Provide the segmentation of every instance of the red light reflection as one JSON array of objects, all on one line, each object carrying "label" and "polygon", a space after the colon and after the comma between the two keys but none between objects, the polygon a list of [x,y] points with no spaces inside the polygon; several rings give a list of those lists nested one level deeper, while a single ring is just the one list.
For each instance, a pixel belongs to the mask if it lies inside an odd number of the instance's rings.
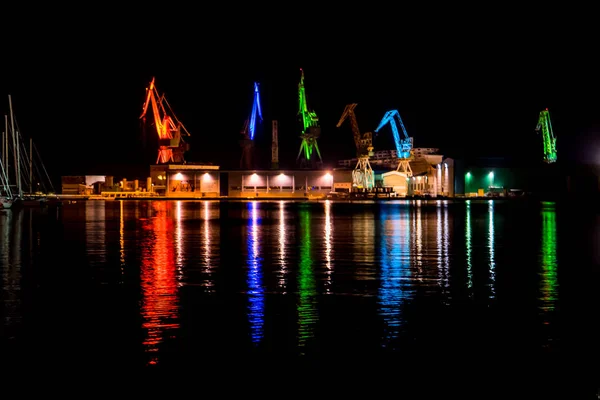
[{"label": "red light reflection", "polygon": [[143,237],[141,243],[141,287],[143,296],[141,310],[143,322],[142,326],[146,333],[143,344],[145,351],[151,355],[149,364],[158,364],[159,347],[165,337],[165,333],[179,328],[178,315],[178,294],[177,290],[175,242],[173,232],[172,202],[165,201],[151,202],[154,213],[153,218],[143,221],[142,227]]}]

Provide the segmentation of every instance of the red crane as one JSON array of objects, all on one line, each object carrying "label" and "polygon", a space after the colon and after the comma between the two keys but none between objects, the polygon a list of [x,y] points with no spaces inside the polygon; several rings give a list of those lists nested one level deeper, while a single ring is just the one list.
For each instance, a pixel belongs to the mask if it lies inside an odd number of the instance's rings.
[{"label": "red crane", "polygon": [[177,118],[163,94],[159,94],[155,84],[155,78],[152,78],[150,85],[146,90],[147,94],[140,119],[145,120],[149,105],[151,104],[154,119],[154,123],[158,134],[158,155],[156,163],[185,163],[184,153],[189,150],[189,145],[183,140],[183,136],[190,136],[189,132]]}]

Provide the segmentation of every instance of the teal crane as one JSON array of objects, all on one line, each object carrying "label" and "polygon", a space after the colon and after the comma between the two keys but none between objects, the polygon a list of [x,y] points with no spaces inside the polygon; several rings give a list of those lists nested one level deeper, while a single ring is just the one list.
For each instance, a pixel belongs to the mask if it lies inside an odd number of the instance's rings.
[{"label": "teal crane", "polygon": [[[386,112],[379,125],[374,132],[377,133],[385,125],[389,123],[391,127],[394,139],[398,160],[398,164],[397,171],[406,173],[408,176],[412,176],[412,170],[410,166],[410,161],[413,157],[413,138],[408,136],[408,135],[398,110],[391,110]],[[403,131],[403,137],[401,139],[397,124],[398,123]]]}]

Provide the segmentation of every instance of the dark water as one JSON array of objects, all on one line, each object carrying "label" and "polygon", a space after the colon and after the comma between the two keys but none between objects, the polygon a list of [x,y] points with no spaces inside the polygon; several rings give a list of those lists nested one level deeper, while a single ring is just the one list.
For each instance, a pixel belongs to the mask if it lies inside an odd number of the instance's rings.
[{"label": "dark water", "polygon": [[[404,201],[376,203],[345,203],[142,201],[91,201],[66,204],[61,208],[6,210],[0,212],[1,241],[0,338],[3,365],[49,365],[59,360],[85,366],[143,367],[152,365],[175,367],[228,360],[237,365],[248,365],[258,360],[276,363],[313,362],[343,365],[357,359],[375,366],[383,362],[401,364],[416,361],[453,370],[451,365],[470,360],[493,364],[500,360],[539,359],[557,365],[594,355],[597,341],[592,329],[598,315],[597,300],[600,230],[599,213],[568,204],[511,202],[481,200],[468,202],[432,201]],[[594,293],[589,292],[588,281],[595,281]]]}]

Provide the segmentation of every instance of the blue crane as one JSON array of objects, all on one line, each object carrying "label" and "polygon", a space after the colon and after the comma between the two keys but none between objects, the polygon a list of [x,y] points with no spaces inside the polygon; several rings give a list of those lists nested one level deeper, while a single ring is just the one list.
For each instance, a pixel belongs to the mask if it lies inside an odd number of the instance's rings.
[{"label": "blue crane", "polygon": [[[376,134],[385,124],[390,123],[393,135],[399,163],[396,171],[404,172],[408,177],[412,176],[412,170],[409,162],[413,155],[413,138],[408,136],[401,117],[398,110],[391,110],[386,112],[379,125],[374,131]],[[395,118],[395,116],[402,130],[404,138],[401,139]]]},{"label": "blue crane", "polygon": [[[401,117],[398,110],[391,110],[386,112],[379,125],[374,132],[377,133],[385,124],[390,123],[393,135],[398,159],[408,159],[412,157],[413,138],[408,136]],[[402,129],[404,138],[402,140],[400,137],[399,131],[394,117],[397,117],[398,122]]]},{"label": "blue crane", "polygon": [[255,168],[254,142],[257,120],[262,123],[262,114],[259,93],[259,86],[257,82],[254,82],[253,104],[249,118],[245,120],[243,128],[241,132],[242,136],[240,143],[242,150],[242,157],[240,163],[240,168],[251,169]]},{"label": "blue crane", "polygon": [[250,135],[250,140],[254,139],[256,124],[257,113],[262,123],[262,115],[260,103],[258,83],[254,82],[254,97],[252,109],[250,119],[249,131]]}]

